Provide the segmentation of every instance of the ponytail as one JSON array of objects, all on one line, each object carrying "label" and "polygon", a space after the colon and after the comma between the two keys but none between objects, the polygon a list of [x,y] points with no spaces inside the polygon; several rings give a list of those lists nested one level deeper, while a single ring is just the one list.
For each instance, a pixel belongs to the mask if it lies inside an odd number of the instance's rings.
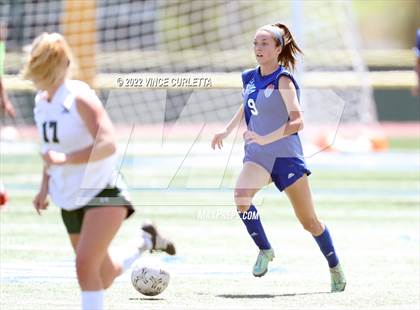
[{"label": "ponytail", "polygon": [[[289,70],[294,70],[296,65],[296,58],[298,53],[304,54],[303,53],[300,48],[299,48],[290,31],[285,25],[280,23],[277,23],[272,26],[280,28],[282,33],[283,43],[282,49],[280,55],[279,53],[278,60],[279,64],[285,67]],[[281,43],[276,40],[277,46]]]}]

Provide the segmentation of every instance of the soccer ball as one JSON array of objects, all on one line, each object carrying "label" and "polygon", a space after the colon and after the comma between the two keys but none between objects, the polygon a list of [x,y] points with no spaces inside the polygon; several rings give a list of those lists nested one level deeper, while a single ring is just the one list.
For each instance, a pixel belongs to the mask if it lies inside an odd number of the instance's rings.
[{"label": "soccer ball", "polygon": [[144,295],[149,296],[154,296],[159,294],[163,292],[167,287],[169,283],[170,276],[168,272],[162,269],[149,266],[135,265],[132,270],[131,276],[131,280],[134,287],[137,291]]}]

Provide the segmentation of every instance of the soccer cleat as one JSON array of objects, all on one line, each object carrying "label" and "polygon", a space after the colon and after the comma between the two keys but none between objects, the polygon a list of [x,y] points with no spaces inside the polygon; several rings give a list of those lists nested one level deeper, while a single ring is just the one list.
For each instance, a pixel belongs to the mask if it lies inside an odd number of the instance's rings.
[{"label": "soccer cleat", "polygon": [[330,268],[331,280],[331,291],[332,293],[337,292],[343,292],[346,286],[346,280],[344,274],[344,273],[340,264],[338,264],[338,265],[332,268]]},{"label": "soccer cleat", "polygon": [[174,245],[173,242],[161,236],[158,231],[155,225],[151,224],[145,224],[141,227],[142,231],[150,236],[152,242],[152,246],[150,250],[151,252],[156,251],[163,251],[170,255],[174,255],[176,254],[176,250]]},{"label": "soccer cleat", "polygon": [[254,263],[253,271],[253,275],[256,277],[260,277],[264,276],[267,272],[268,268],[268,263],[273,260],[274,256],[275,257],[273,249],[269,249],[265,250],[260,250],[255,265]]}]

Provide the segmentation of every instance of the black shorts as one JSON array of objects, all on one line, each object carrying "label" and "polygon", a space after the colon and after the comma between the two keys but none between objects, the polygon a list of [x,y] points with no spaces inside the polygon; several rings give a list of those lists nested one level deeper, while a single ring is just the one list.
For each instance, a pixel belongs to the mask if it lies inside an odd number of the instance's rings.
[{"label": "black shorts", "polygon": [[119,206],[127,208],[127,214],[126,218],[130,217],[135,211],[131,203],[124,195],[120,188],[116,187],[111,188],[107,188],[103,190],[99,193],[86,205],[80,208],[73,210],[68,211],[61,208],[61,215],[64,223],[69,234],[77,234],[81,232],[82,225],[85,212],[89,209],[94,208],[100,207]]}]

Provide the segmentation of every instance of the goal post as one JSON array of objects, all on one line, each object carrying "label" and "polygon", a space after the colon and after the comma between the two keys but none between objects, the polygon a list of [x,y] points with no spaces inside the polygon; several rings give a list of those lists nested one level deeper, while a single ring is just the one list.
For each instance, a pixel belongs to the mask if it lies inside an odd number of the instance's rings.
[{"label": "goal post", "polygon": [[77,64],[75,69],[76,73],[74,78],[84,81],[90,85],[95,87],[94,83],[96,74],[96,22],[96,1],[90,0],[86,1],[78,0],[64,0],[62,17],[61,22],[61,28],[63,33],[72,49]]}]

